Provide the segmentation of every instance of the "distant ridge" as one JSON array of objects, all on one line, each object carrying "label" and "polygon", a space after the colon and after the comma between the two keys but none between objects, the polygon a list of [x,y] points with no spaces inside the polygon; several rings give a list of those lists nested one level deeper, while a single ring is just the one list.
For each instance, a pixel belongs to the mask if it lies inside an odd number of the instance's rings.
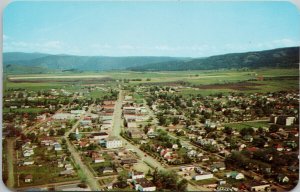
[{"label": "distant ridge", "polygon": [[[4,72],[12,74],[31,73],[31,72],[36,73],[59,72],[74,71],[72,72],[93,71],[123,70],[129,67],[133,67],[142,65],[161,62],[174,61],[186,59],[187,58],[165,57],[153,57],[149,56],[129,57],[117,57],[95,56],[78,56],[61,54],[59,55],[54,55],[39,53],[29,53],[13,52],[3,53]],[[30,70],[34,67],[34,71]]]},{"label": "distant ridge", "polygon": [[144,71],[169,71],[192,70],[212,70],[219,69],[242,68],[275,68],[299,68],[299,47],[290,47],[288,48],[280,48],[271,50],[251,52],[241,53],[233,53],[202,58],[174,57],[162,57],[140,56],[118,57],[96,56],[78,56],[61,54],[59,55],[54,55],[42,53],[34,53],[12,52],[3,53],[3,61],[4,73],[12,74],[41,73],[66,72],[71,72],[96,71],[121,70]]},{"label": "distant ridge", "polygon": [[128,68],[128,70],[139,71],[168,71],[191,70],[212,70],[217,69],[240,68],[267,68],[271,67],[282,68],[299,68],[299,47],[290,47],[288,48],[281,48],[263,51],[259,51],[242,53],[233,53],[202,58],[193,59],[185,61],[181,60],[182,61],[163,62],[150,64]]}]

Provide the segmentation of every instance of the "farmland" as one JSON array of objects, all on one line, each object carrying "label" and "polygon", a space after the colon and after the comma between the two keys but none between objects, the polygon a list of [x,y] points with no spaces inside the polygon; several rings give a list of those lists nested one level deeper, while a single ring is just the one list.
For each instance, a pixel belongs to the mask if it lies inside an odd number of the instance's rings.
[{"label": "farmland", "polygon": [[[157,85],[180,84],[184,83],[188,86],[195,87],[194,91],[186,91],[185,89],[183,94],[201,94],[206,95],[219,92],[234,92],[238,91],[247,92],[267,92],[294,89],[298,89],[298,79],[299,71],[292,69],[259,69],[257,70],[242,71],[232,70],[218,70],[196,71],[148,72],[117,71],[93,73],[69,74],[46,74],[40,75],[36,74],[32,75],[10,75],[5,77],[4,88],[8,87],[12,89],[20,88],[36,90],[56,88],[75,89],[78,85],[83,84],[91,85],[92,84],[109,84],[113,85],[120,81],[128,82],[129,85],[138,85],[142,84]],[[266,79],[262,81],[256,81],[257,76],[261,76]],[[95,97],[99,94],[95,92]]]}]

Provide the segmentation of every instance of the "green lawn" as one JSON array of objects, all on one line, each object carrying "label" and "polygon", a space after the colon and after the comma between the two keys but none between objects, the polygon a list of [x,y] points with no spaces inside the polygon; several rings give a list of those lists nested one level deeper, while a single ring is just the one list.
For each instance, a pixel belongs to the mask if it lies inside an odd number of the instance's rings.
[{"label": "green lawn", "polygon": [[[35,185],[37,185],[51,183],[66,181],[74,180],[78,179],[78,176],[68,176],[70,177],[59,176],[60,171],[61,171],[65,170],[63,168],[59,168],[55,166],[51,166],[44,163],[41,167],[37,165],[31,166],[29,166],[15,167],[16,172],[15,176],[16,180],[16,184],[18,181],[18,174],[19,176],[20,182],[20,186]],[[33,182],[31,183],[25,183],[23,178],[22,177],[29,174],[33,175]]]}]

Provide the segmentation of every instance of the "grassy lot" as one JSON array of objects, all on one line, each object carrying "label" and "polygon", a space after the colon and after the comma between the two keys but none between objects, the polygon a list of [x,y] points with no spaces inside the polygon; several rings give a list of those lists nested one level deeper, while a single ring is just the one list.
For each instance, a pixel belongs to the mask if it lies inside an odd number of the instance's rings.
[{"label": "grassy lot", "polygon": [[103,96],[107,94],[108,93],[101,90],[94,90],[96,91],[91,91],[89,94],[90,97],[94,99],[98,98],[102,98]]},{"label": "grassy lot", "polygon": [[233,123],[223,124],[226,126],[232,127],[233,129],[237,129],[237,130],[250,127],[257,127],[255,128],[263,127],[261,128],[265,127],[269,127],[269,121],[259,121],[255,122],[247,122],[237,123]]},{"label": "grassy lot", "polygon": [[133,96],[134,101],[139,104],[143,103],[143,100],[144,96],[142,94],[134,93]]},{"label": "grassy lot", "polygon": [[[59,173],[65,169],[63,168],[59,168],[56,166],[52,166],[46,163],[43,163],[42,166],[35,165],[29,166],[16,166],[15,169],[16,170],[15,177],[16,180],[15,183],[18,183],[18,179],[19,177],[20,186],[24,186],[37,185],[51,183],[67,181],[74,180],[78,179],[78,176],[69,176],[67,177],[63,176],[59,176]],[[22,177],[27,175],[30,174],[33,176],[33,182],[31,183],[25,183],[23,178]]]},{"label": "grassy lot", "polygon": [[202,185],[213,184],[217,183],[217,180],[214,178],[210,179],[201,180],[197,181],[193,180],[191,181],[197,185]]},{"label": "grassy lot", "polygon": [[100,185],[106,185],[112,183],[112,180],[113,182],[114,178],[106,178],[104,179],[100,179],[99,182]]}]

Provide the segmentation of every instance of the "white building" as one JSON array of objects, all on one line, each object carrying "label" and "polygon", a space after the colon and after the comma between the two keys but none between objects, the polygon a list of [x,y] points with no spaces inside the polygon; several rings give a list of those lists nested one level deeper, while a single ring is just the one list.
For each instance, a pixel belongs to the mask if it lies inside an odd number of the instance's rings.
[{"label": "white building", "polygon": [[131,173],[131,179],[138,179],[145,178],[145,176],[143,172],[133,171]]},{"label": "white building", "polygon": [[66,120],[75,119],[75,115],[74,114],[64,113],[56,113],[58,114],[54,114],[52,117],[53,119],[58,120]]},{"label": "white building", "polygon": [[93,133],[93,135],[92,135],[94,140],[99,140],[108,138],[109,135],[105,132],[100,132],[98,133]]},{"label": "white building", "polygon": [[112,138],[107,138],[105,144],[106,148],[118,148],[122,147],[122,140],[118,139],[114,137],[110,137]]},{"label": "white building", "polygon": [[84,110],[71,110],[71,114],[77,114],[75,115],[84,114],[87,112]]},{"label": "white building", "polygon": [[61,151],[62,149],[61,145],[59,143],[55,143],[57,144],[54,144],[54,150],[57,151]]},{"label": "white building", "polygon": [[212,179],[213,178],[213,174],[209,173],[202,173],[204,174],[200,174],[193,176],[193,179],[197,181],[199,180]]}]

